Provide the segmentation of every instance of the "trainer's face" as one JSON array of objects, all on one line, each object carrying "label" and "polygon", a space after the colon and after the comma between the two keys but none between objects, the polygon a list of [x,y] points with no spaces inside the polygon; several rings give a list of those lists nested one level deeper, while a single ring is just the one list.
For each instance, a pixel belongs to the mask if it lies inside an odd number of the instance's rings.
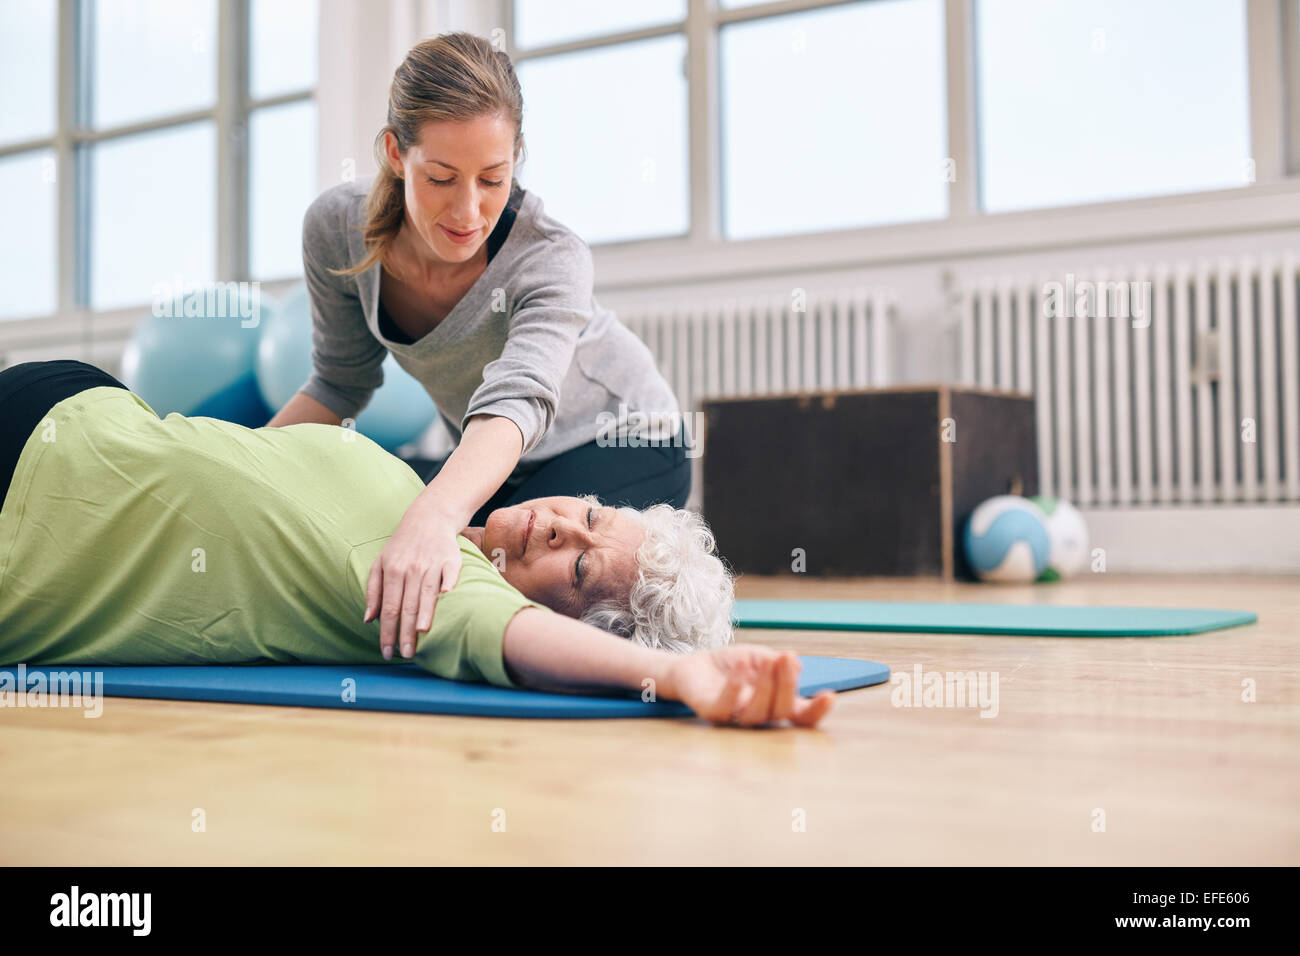
[{"label": "trainer's face", "polygon": [[464,532],[500,570],[504,578],[524,595],[570,617],[579,617],[586,608],[606,597],[626,597],[637,577],[635,553],[644,540],[644,529],[635,519],[620,513],[613,507],[593,505],[577,497],[558,496],[537,499],[491,512],[484,527]]},{"label": "trainer's face", "polygon": [[387,158],[394,171],[403,177],[406,215],[402,228],[412,230],[411,244],[425,262],[466,263],[479,253],[502,213],[509,197],[514,166],[514,127],[503,115],[477,117],[467,121],[428,121],[421,126],[419,138],[402,157],[394,134],[385,134]]}]

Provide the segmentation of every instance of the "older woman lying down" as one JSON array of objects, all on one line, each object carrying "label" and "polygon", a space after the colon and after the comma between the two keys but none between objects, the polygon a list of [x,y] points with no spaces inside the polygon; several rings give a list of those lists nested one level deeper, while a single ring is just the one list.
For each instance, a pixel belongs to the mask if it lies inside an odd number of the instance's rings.
[{"label": "older woman lying down", "polygon": [[[28,664],[378,663],[391,658],[397,608],[374,608],[377,594],[366,595],[370,568],[406,509],[425,487],[410,467],[352,429],[316,424],[252,429],[207,417],[158,416],[147,404],[106,373],[78,361],[18,364],[0,375],[0,664]],[[463,564],[455,587],[437,597],[431,628],[417,639],[413,660],[439,677],[562,692],[643,691],[651,684],[658,698],[682,701],[712,723],[815,725],[833,706],[833,692],[803,699],[797,692],[799,663],[794,653],[732,643],[732,581],[713,551],[713,537],[696,514],[661,504],[643,511],[609,507],[589,496],[542,498],[492,512],[483,528],[466,527],[459,538]]]}]

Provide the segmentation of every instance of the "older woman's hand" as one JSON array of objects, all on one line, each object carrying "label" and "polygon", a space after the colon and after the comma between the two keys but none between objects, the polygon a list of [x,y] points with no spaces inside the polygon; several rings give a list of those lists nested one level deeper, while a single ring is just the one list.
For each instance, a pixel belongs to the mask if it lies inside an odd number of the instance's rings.
[{"label": "older woman's hand", "polygon": [[753,726],[789,720],[797,726],[814,727],[834,706],[835,693],[825,690],[810,698],[798,697],[798,676],[803,666],[792,651],[779,652],[759,645],[734,644],[686,655],[673,662],[671,673],[671,694],[689,706],[701,717],[714,723]]},{"label": "older woman's hand", "polygon": [[362,622],[369,622],[378,612],[380,619],[380,646],[385,660],[392,657],[394,644],[400,639],[402,657],[410,658],[415,654],[418,634],[430,630],[438,595],[451,589],[457,582],[462,562],[457,536],[461,529],[447,516],[416,499],[404,514],[393,534],[371,567],[366,592],[366,610]]}]

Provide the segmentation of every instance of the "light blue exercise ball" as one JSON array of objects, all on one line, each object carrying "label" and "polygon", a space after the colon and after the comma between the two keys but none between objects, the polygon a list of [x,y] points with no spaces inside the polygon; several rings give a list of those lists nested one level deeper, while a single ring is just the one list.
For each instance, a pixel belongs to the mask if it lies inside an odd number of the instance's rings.
[{"label": "light blue exercise ball", "polygon": [[963,540],[966,557],[973,571],[981,580],[1005,582],[1031,583],[1039,577],[1047,566],[1051,549],[1051,543],[1044,514],[1038,506],[1024,497],[1013,495],[1000,495],[987,500],[976,507],[966,525]]},{"label": "light blue exercise ball", "polygon": [[122,353],[120,380],[148,403],[161,418],[175,412],[187,416],[212,417],[252,427],[262,427],[272,416],[257,387],[254,366],[259,339],[258,324],[245,325],[240,316],[222,317],[151,315],[137,326]]},{"label": "light blue exercise ball", "polygon": [[[297,393],[311,376],[312,323],[309,298],[305,285],[299,284],[279,300],[263,322],[255,360],[256,380],[265,404],[278,411]],[[437,409],[425,389],[397,363],[390,353],[383,362],[384,382],[355,420],[357,430],[389,451],[416,440],[433,421]]]}]

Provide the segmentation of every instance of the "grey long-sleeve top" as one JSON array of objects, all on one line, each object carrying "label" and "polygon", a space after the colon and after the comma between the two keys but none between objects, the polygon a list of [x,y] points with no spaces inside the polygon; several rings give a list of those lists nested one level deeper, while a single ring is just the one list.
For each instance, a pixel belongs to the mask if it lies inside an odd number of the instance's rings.
[{"label": "grey long-sleeve top", "polygon": [[[321,193],[304,214],[303,260],[313,322],[312,375],[301,390],[343,418],[355,417],[384,379],[381,366],[387,352],[425,387],[456,442],[473,414],[499,415],[514,421],[525,439],[517,475],[558,454],[594,440],[621,411],[646,413],[651,421],[674,422],[681,416],[677,399],[644,343],[594,298],[592,254],[582,239],[545,213],[540,197],[514,184],[510,205],[514,220],[503,214],[489,240],[489,261],[484,271],[451,311],[432,331],[412,343],[383,318],[379,294],[382,263],[354,276],[335,276],[326,269],[350,267],[365,257],[362,230],[369,179],[342,183]],[[641,432],[648,437],[671,437],[671,423],[665,431]]]}]

